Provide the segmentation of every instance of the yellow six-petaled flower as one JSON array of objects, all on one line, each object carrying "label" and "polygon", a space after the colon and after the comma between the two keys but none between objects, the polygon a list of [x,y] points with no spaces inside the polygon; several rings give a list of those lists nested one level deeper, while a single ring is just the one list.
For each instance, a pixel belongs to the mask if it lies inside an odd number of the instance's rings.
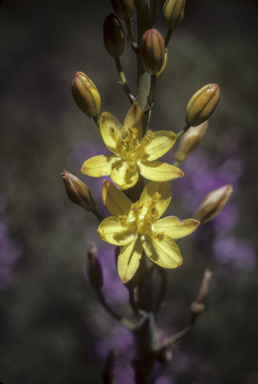
[{"label": "yellow six-petaled flower", "polygon": [[183,172],[178,168],[163,162],[155,161],[169,151],[174,144],[177,137],[175,133],[170,131],[150,131],[142,138],[143,133],[142,114],[141,109],[137,103],[134,103],[129,110],[125,118],[123,126],[114,116],[107,112],[102,113],[100,120],[100,131],[105,144],[109,151],[113,153],[112,155],[103,155],[95,156],[85,161],[82,167],[82,172],[87,175],[93,177],[110,176],[113,182],[122,189],[127,189],[135,185],[139,177],[139,173],[148,180],[158,181],[162,182],[174,179],[183,176]]},{"label": "yellow six-petaled flower", "polygon": [[149,182],[144,189],[138,202],[133,203],[122,191],[117,189],[112,183],[104,180],[102,191],[102,195],[103,201],[107,209],[112,216],[103,220],[99,226],[98,231],[101,238],[108,243],[123,247],[120,252],[118,258],[118,273],[123,283],[127,283],[133,276],[138,269],[143,250],[150,259],[161,267],[168,268],[176,268],[182,264],[182,257],[179,248],[174,240],[191,234],[199,225],[199,221],[192,219],[181,221],[175,215],[160,219],[166,210],[172,197],[170,182]]}]

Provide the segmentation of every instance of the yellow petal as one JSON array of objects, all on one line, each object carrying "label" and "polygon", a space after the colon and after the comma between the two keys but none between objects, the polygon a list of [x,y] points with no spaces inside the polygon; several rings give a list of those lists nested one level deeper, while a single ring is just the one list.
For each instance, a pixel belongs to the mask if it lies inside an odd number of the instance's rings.
[{"label": "yellow petal", "polygon": [[166,268],[171,268],[169,269],[175,268],[181,265],[183,260],[179,248],[171,237],[165,235],[152,238],[146,235],[142,237],[142,245],[144,250],[149,258],[154,262],[160,266]]},{"label": "yellow petal", "polygon": [[121,221],[116,217],[112,216],[103,220],[99,226],[97,231],[101,238],[103,240],[111,244],[122,246],[132,242],[135,238],[137,235],[135,232],[123,225],[122,225]]},{"label": "yellow petal", "polygon": [[118,269],[118,273],[123,283],[127,283],[134,275],[137,270],[138,269],[143,250],[140,238],[138,235],[131,243],[123,247],[118,257],[117,267]]},{"label": "yellow petal", "polygon": [[120,122],[111,114],[109,112],[105,112],[101,114],[100,123],[100,130],[101,134],[106,146],[110,151],[116,155],[119,155],[117,151],[117,143],[122,134],[122,126]]},{"label": "yellow petal", "polygon": [[155,160],[162,156],[170,150],[174,144],[177,138],[177,136],[174,132],[170,131],[158,131],[153,134],[155,135],[153,139],[149,141],[145,147],[145,154],[142,160],[151,161]]},{"label": "yellow petal", "polygon": [[143,206],[141,214],[143,218],[144,216],[149,208],[149,207],[153,200],[153,196],[158,192],[159,196],[160,195],[156,202],[155,206],[158,213],[158,218],[163,215],[163,214],[166,210],[170,202],[172,197],[171,190],[171,186],[169,182],[162,182],[164,183],[156,182],[149,182],[145,187],[140,197],[140,202]]},{"label": "yellow petal", "polygon": [[94,177],[98,177],[110,175],[112,170],[121,160],[117,156],[111,155],[98,155],[100,156],[95,156],[85,161],[82,166],[81,172],[89,176]]},{"label": "yellow petal", "polygon": [[196,230],[200,223],[199,221],[192,219],[187,219],[183,221],[182,221],[178,218],[174,216],[171,216],[164,218],[157,221],[153,226],[154,231],[158,233],[163,233],[168,236],[169,236],[174,239],[182,238],[183,237],[187,236]]},{"label": "yellow petal", "polygon": [[130,108],[125,118],[123,126],[123,138],[126,135],[128,128],[136,128],[138,132],[138,138],[141,139],[143,132],[142,113],[141,109],[138,104],[139,103],[133,103],[133,104]]},{"label": "yellow petal", "polygon": [[137,163],[139,171],[143,177],[144,177],[149,180],[164,182],[170,180],[178,178],[183,176],[184,174],[180,169],[172,165],[171,165],[157,161],[147,162],[140,162],[140,161]]},{"label": "yellow petal", "polygon": [[111,178],[114,182],[116,184],[122,189],[127,189],[135,185],[139,177],[138,170],[136,166],[132,171],[129,168],[129,161],[123,161],[123,162],[117,165],[112,171],[110,175]]},{"label": "yellow petal", "polygon": [[105,206],[109,213],[113,216],[123,215],[128,214],[131,208],[132,203],[130,199],[120,190],[117,189],[113,184],[106,180],[104,180],[102,188],[102,198]]}]

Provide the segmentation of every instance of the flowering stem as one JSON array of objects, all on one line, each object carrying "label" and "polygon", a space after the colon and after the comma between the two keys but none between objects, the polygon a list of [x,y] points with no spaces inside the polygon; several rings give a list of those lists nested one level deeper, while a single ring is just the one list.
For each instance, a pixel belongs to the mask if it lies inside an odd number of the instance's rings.
[{"label": "flowering stem", "polygon": [[165,47],[167,48],[168,45],[171,38],[173,29],[168,29],[167,32],[165,40]]},{"label": "flowering stem", "polygon": [[135,98],[131,91],[129,87],[121,65],[120,59],[118,56],[115,60],[116,66],[119,73],[122,85],[125,92],[128,97],[131,104],[132,104]]},{"label": "flowering stem", "polygon": [[178,160],[174,160],[176,161],[172,164],[177,167],[181,164],[180,163]]},{"label": "flowering stem", "polygon": [[154,313],[158,313],[160,305],[162,301],[163,300],[167,285],[167,271],[157,266],[156,267],[161,277],[161,285],[158,297],[156,304],[156,307]]},{"label": "flowering stem", "polygon": [[137,328],[137,326],[125,318],[122,317],[118,314],[109,306],[104,297],[101,291],[97,291],[96,293],[97,293],[99,300],[102,305],[107,311],[107,312],[123,325],[129,329],[133,331]]},{"label": "flowering stem", "polygon": [[128,32],[131,44],[132,43],[136,43],[135,37],[132,29],[131,23],[129,18],[128,18],[126,19],[125,20],[125,21]]},{"label": "flowering stem", "polygon": [[177,135],[177,139],[179,139],[183,134],[187,132],[187,131],[190,127],[190,125],[186,124],[186,125],[183,130],[180,131]]},{"label": "flowering stem", "polygon": [[[139,51],[137,54],[137,86],[136,99],[140,107],[143,108],[146,106],[150,88],[150,76],[145,70],[142,63]],[[136,0],[135,4],[137,11],[137,17],[138,35],[137,40],[138,38],[138,45],[140,44],[142,37],[144,33],[148,28],[148,21],[150,18],[150,7],[149,0]],[[147,128],[148,124],[148,115],[143,114],[143,132],[145,132]]]}]

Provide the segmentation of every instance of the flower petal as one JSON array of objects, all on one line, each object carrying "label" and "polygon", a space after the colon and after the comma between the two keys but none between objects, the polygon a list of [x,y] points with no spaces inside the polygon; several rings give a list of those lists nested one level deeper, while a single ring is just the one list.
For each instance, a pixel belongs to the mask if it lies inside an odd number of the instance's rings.
[{"label": "flower petal", "polygon": [[183,221],[178,218],[174,216],[170,216],[159,220],[155,223],[153,224],[153,228],[155,232],[159,233],[163,233],[168,236],[170,236],[172,239],[176,239],[181,238],[187,236],[196,230],[200,223],[199,221],[190,218]]},{"label": "flower petal", "polygon": [[171,237],[165,235],[159,236],[153,238],[147,235],[142,236],[142,244],[143,248],[147,255],[150,259],[161,267],[173,269],[181,265],[183,260],[179,248]]},{"label": "flower petal", "polygon": [[129,162],[127,161],[123,161],[123,162],[117,165],[112,171],[110,175],[111,178],[114,182],[116,184],[122,189],[127,189],[135,185],[139,177],[139,176],[137,168],[136,166],[134,171],[130,171],[129,166]]},{"label": "flower petal", "polygon": [[143,206],[141,214],[143,218],[149,208],[149,207],[153,200],[154,195],[155,195],[157,191],[160,196],[158,200],[156,202],[155,207],[158,213],[157,219],[158,218],[163,215],[167,208],[170,202],[172,197],[171,190],[171,186],[169,182],[149,182],[145,187],[140,197],[140,202]]},{"label": "flower petal", "polygon": [[106,180],[104,180],[102,188],[102,198],[105,206],[109,213],[113,216],[128,214],[131,208],[132,203],[130,199],[120,190],[116,188],[113,184]]},{"label": "flower petal", "polygon": [[157,131],[152,133],[154,133],[154,138],[147,143],[145,147],[145,156],[144,154],[143,160],[148,161],[152,161],[157,159],[162,156],[170,150],[174,144],[177,138],[177,136],[174,132],[170,131]]},{"label": "flower petal", "polygon": [[149,180],[158,181],[162,182],[178,178],[183,176],[184,174],[180,169],[172,165],[171,165],[157,161],[147,162],[138,161],[137,165],[138,165],[139,172],[140,172],[142,176]]},{"label": "flower petal", "polygon": [[100,130],[101,134],[106,146],[110,151],[116,155],[119,155],[117,151],[117,143],[120,138],[121,138],[122,134],[122,126],[118,119],[108,112],[104,112],[101,116],[100,121]]},{"label": "flower petal", "polygon": [[117,156],[111,155],[99,155],[91,158],[85,161],[82,166],[81,172],[89,176],[93,177],[97,177],[106,176],[111,174],[112,170],[121,160]]},{"label": "flower petal", "polygon": [[121,221],[116,217],[112,216],[103,220],[100,224],[97,231],[102,240],[103,240],[111,244],[112,244],[120,246],[126,245],[134,240],[137,235],[135,232],[130,229],[129,229],[124,225],[122,225]]},{"label": "flower petal", "polygon": [[119,277],[120,277],[123,283],[127,283],[134,275],[137,270],[138,269],[143,250],[140,238],[140,236],[137,236],[131,243],[123,247],[118,257],[118,260],[117,265]]},{"label": "flower petal", "polygon": [[123,126],[123,137],[125,137],[128,130],[128,128],[136,128],[138,132],[138,138],[140,139],[142,138],[143,130],[142,113],[141,109],[138,104],[139,103],[133,103],[126,115]]}]

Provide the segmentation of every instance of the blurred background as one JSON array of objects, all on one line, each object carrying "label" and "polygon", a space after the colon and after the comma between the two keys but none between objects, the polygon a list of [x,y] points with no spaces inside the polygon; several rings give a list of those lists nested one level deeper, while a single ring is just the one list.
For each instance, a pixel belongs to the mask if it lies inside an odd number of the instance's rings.
[{"label": "blurred background", "polygon": [[[73,101],[70,85],[76,71],[83,71],[94,81],[102,97],[102,111],[109,111],[122,121],[130,105],[118,82],[119,78],[113,60],[105,51],[102,40],[102,23],[112,9],[109,1],[73,1],[49,0],[42,2],[3,0],[0,4],[0,250],[0,381],[6,384],[65,383],[100,383],[100,370],[110,350],[114,349],[117,355],[116,372],[117,383],[133,384],[133,374],[130,363],[134,350],[131,336],[101,308],[87,282],[84,267],[87,249],[92,241],[96,241],[105,276],[104,291],[108,301],[120,312],[131,318],[127,291],[117,277],[114,262],[114,247],[103,243],[96,235],[97,219],[90,213],[86,213],[68,200],[60,174],[64,168],[78,176],[90,187],[98,205],[102,209],[100,190],[102,181],[81,175],[80,170],[83,161],[95,154],[107,153],[94,122],[82,114]],[[220,84],[222,95],[221,100],[210,122],[207,133],[198,149],[182,166],[185,178],[171,182],[173,198],[169,212],[183,219],[191,216],[206,193],[228,183],[233,183],[234,191],[229,204],[215,220],[202,226],[196,234],[185,239],[180,245],[184,259],[182,267],[169,272],[169,284],[158,321],[162,336],[177,332],[190,320],[189,307],[197,292],[205,268],[210,268],[213,274],[207,306],[193,330],[172,349],[171,359],[157,384],[258,384],[257,351],[258,331],[257,327],[258,305],[257,254],[257,144],[258,32],[257,19],[258,3],[254,0],[188,0],[184,20],[174,32],[169,46],[167,70],[157,84],[156,97],[150,128],[179,131],[183,128],[185,107],[191,95],[204,85],[213,82]],[[127,46],[121,61],[131,89],[135,90],[135,56]],[[158,27],[165,37],[165,30],[160,12]],[[173,162],[174,147],[165,161]]]}]

